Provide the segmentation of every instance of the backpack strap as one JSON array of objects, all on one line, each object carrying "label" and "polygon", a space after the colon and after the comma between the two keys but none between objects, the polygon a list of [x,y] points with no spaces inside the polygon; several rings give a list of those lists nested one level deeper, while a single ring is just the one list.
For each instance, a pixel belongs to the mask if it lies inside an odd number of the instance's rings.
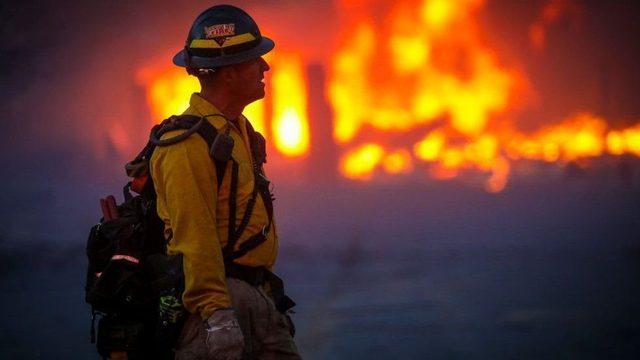
[{"label": "backpack strap", "polygon": [[[197,132],[205,141],[207,143],[208,149],[211,149],[213,143],[218,133],[217,129],[207,121],[203,121],[202,125]],[[226,172],[227,163],[216,159],[212,157],[212,159],[214,162],[216,170],[216,174],[218,189],[222,183]]]},{"label": "backpack strap", "polygon": [[[157,125],[152,129],[149,142],[146,148],[150,146],[154,147],[149,151],[152,152],[156,146],[166,146],[174,144],[184,140],[196,132],[206,143],[209,150],[218,134],[218,130],[203,117],[192,115],[176,115],[164,120],[161,124]],[[219,189],[224,177],[227,163],[212,158],[215,164],[217,179],[217,188]],[[186,129],[186,131],[179,135],[168,139],[159,140],[164,133],[178,129]]]},{"label": "backpack strap", "polygon": [[247,132],[249,136],[251,149],[254,161],[254,172],[258,185],[258,189],[267,210],[269,222],[269,227],[271,226],[273,215],[273,202],[275,199],[269,188],[270,182],[266,177],[264,173],[263,164],[266,163],[266,140],[259,132],[255,131],[250,122],[247,120]]},{"label": "backpack strap", "polygon": [[[248,201],[246,210],[242,220],[237,229],[235,227],[235,209],[235,196],[230,197],[230,214],[233,214],[234,223],[230,222],[229,231],[229,238],[226,246],[223,250],[226,263],[232,263],[234,259],[244,256],[248,252],[254,249],[266,241],[266,237],[271,228],[273,216],[273,197],[269,189],[270,183],[264,175],[263,170],[263,164],[266,163],[266,142],[264,138],[260,133],[256,132],[248,120],[246,124],[253,161],[254,184],[254,188]],[[246,228],[257,200],[259,194],[262,198],[267,211],[268,219],[268,224],[258,233],[253,235],[242,243],[237,251],[233,251],[237,242]],[[234,165],[237,165],[234,160]]]}]

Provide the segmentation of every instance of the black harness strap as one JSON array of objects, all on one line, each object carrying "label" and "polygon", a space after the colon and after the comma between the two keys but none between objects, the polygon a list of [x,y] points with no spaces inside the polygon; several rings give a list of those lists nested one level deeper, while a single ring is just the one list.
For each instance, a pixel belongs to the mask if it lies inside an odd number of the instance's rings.
[{"label": "black harness strap", "polygon": [[[228,242],[223,251],[224,252],[226,261],[230,261],[236,258],[234,250],[237,242],[240,238],[247,226],[253,211],[257,197],[257,191],[254,185],[254,189],[248,201],[246,209],[240,224],[236,230],[231,225],[230,221]],[[234,206],[233,210],[235,210],[235,200],[234,202]],[[235,214],[233,218],[235,222]],[[232,209],[231,204],[230,205],[230,209]]]},{"label": "black harness strap", "polygon": [[241,257],[245,255],[250,251],[256,248],[267,240],[265,231],[256,234],[252,236],[240,244],[238,250],[230,254],[228,258],[227,262],[232,262],[232,261]]},{"label": "black harness strap", "polygon": [[237,199],[238,177],[239,167],[238,163],[234,160],[232,160],[232,173],[230,190],[229,197],[229,213],[228,238],[226,247],[223,250],[224,257],[227,258],[227,254],[230,253],[235,245],[234,239],[236,230],[235,230],[237,203]]},{"label": "black harness strap", "polygon": [[[273,216],[273,198],[269,190],[269,182],[263,174],[262,166],[266,161],[266,143],[263,137],[253,129],[251,123],[247,120],[247,133],[249,138],[250,148],[253,160],[252,164],[254,176],[254,187],[251,195],[248,201],[246,210],[242,220],[237,229],[233,230],[233,236],[231,236],[232,227],[230,227],[229,239],[223,253],[225,254],[225,262],[230,263],[234,260],[243,256],[266,241],[266,237],[271,228]],[[268,224],[258,233],[243,241],[238,250],[234,251],[236,245],[248,224],[256,203],[258,194],[262,197],[268,216]],[[230,211],[231,209],[231,200],[230,202]]]},{"label": "black harness strap", "polygon": [[[217,129],[207,121],[206,120],[198,130],[198,134],[204,139],[208,146],[208,149],[210,149],[218,133]],[[219,161],[212,158],[215,164],[217,178],[218,188],[219,189],[223,182],[224,176],[226,172],[227,163]]]},{"label": "black harness strap", "polygon": [[256,182],[267,211],[269,222],[268,228],[270,228],[273,217],[273,204],[274,198],[269,188],[270,184],[269,180],[264,176],[263,165],[266,161],[266,142],[264,138],[260,133],[256,132],[250,122],[247,121],[247,130],[250,140],[252,154],[254,161],[254,173]]},{"label": "black harness strap", "polygon": [[[173,116],[165,120],[160,124],[156,125],[152,128],[149,142],[138,157],[144,154],[148,160],[156,146],[167,146],[181,141],[197,132],[206,143],[208,148],[210,149],[218,133],[217,129],[203,117],[192,115],[180,115],[178,116]],[[226,170],[226,163],[212,159],[215,164],[217,179],[217,184],[218,192],[223,181]],[[163,140],[160,139],[164,133],[179,129],[186,129],[187,131],[175,137]]]},{"label": "black harness strap", "polygon": [[[228,238],[227,243],[223,251],[225,262],[229,263],[242,256],[266,241],[266,236],[271,228],[273,216],[273,197],[269,189],[269,182],[264,175],[262,166],[266,161],[266,143],[264,137],[253,129],[251,123],[247,121],[247,132],[249,139],[251,153],[253,160],[254,186],[245,211],[238,227],[236,229],[238,179],[239,173],[239,163],[231,158],[231,179],[229,195],[229,215]],[[138,156],[147,162],[156,146],[167,146],[183,140],[194,133],[199,133],[210,149],[218,133],[217,129],[206,120],[207,116],[181,115],[171,117],[153,127],[148,144]],[[237,243],[247,227],[256,204],[258,193],[263,200],[268,216],[268,223],[259,233],[255,234],[243,242],[237,251],[234,251]],[[226,173],[227,162],[219,161],[212,158],[215,164],[217,179],[217,187],[219,191]],[[164,133],[179,129],[186,129],[187,131],[175,137],[163,140],[159,140]],[[209,116],[222,116],[214,114]]]}]

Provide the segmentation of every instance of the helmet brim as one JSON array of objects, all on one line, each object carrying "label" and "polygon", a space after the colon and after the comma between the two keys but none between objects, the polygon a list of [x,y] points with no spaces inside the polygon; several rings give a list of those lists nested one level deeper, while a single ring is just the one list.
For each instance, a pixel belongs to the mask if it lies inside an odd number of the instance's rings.
[{"label": "helmet brim", "polygon": [[173,57],[173,63],[178,66],[183,67],[204,68],[214,68],[241,63],[250,60],[257,58],[266,54],[272,50],[275,46],[274,41],[268,38],[263,36],[259,44],[255,47],[239,53],[220,56],[212,58],[208,57],[191,56],[188,65],[187,60],[188,56],[185,49],[182,50]]}]

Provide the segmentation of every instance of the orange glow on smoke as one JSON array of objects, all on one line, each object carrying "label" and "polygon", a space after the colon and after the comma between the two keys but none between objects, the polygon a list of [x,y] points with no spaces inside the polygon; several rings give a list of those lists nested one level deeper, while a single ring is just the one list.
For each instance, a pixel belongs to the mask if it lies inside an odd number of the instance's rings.
[{"label": "orange glow on smoke", "polygon": [[384,149],[380,146],[376,144],[366,144],[356,149],[342,159],[340,167],[342,173],[349,179],[368,180],[372,178],[373,171],[378,164],[380,164],[384,154]]},{"label": "orange glow on smoke", "polygon": [[294,157],[306,154],[309,149],[309,130],[307,112],[307,88],[302,61],[299,56],[292,54],[284,54],[278,53],[273,62],[274,73],[272,77],[273,105],[273,121],[272,126],[276,148],[285,155]]},{"label": "orange glow on smoke", "polygon": [[440,155],[445,144],[446,139],[444,133],[441,131],[434,131],[426,135],[424,139],[414,145],[414,152],[417,158],[424,161],[435,161]]},{"label": "orange glow on smoke", "polygon": [[176,114],[182,114],[189,104],[189,98],[192,93],[199,91],[200,87],[197,78],[187,75],[184,69],[173,66],[165,68],[163,67],[147,67],[140,70],[137,75],[138,83],[146,87],[146,91],[147,102],[151,111],[152,118],[157,122]]},{"label": "orange glow on smoke", "polygon": [[543,50],[546,46],[549,28],[565,18],[577,19],[581,9],[580,5],[574,0],[549,0],[543,7],[535,22],[529,27],[529,40],[532,47],[539,51]]}]

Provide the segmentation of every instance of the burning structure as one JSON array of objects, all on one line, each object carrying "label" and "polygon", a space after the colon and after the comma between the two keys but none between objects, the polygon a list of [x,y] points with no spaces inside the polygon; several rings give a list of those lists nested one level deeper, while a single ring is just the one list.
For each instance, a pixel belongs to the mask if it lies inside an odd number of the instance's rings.
[{"label": "burning structure", "polygon": [[[529,108],[546,106],[537,97],[539,92],[525,70],[505,63],[500,52],[492,47],[479,21],[479,13],[488,3],[482,0],[410,0],[391,2],[372,0],[342,0],[335,3],[337,30],[325,34],[327,44],[336,44],[318,60],[305,49],[285,40],[268,59],[272,67],[267,98],[248,107],[245,114],[271,142],[278,163],[309,163],[308,156],[313,146],[333,147],[339,157],[328,171],[337,171],[342,177],[358,181],[371,181],[376,173],[388,176],[405,176],[425,173],[432,179],[452,179],[468,173],[482,174],[486,191],[498,192],[505,188],[515,164],[523,160],[546,163],[566,164],[572,162],[586,166],[591,159],[606,155],[618,156],[626,154],[640,157],[640,126],[620,126],[613,128],[603,114],[589,108],[571,109],[557,121],[537,120],[538,128],[522,130],[517,119]],[[165,61],[146,65],[138,71],[137,81],[144,88],[153,119],[158,120],[182,111],[191,92],[197,91],[197,81]],[[582,10],[579,2],[554,0],[544,4],[529,28],[528,45],[532,52],[544,51],[550,27],[562,20],[577,22]],[[310,66],[320,65],[324,73],[323,96],[309,97],[310,83],[320,79],[310,79]],[[321,118],[309,112],[311,102],[319,102],[330,107],[330,118]],[[330,123],[330,134],[323,134],[318,125]]]}]

